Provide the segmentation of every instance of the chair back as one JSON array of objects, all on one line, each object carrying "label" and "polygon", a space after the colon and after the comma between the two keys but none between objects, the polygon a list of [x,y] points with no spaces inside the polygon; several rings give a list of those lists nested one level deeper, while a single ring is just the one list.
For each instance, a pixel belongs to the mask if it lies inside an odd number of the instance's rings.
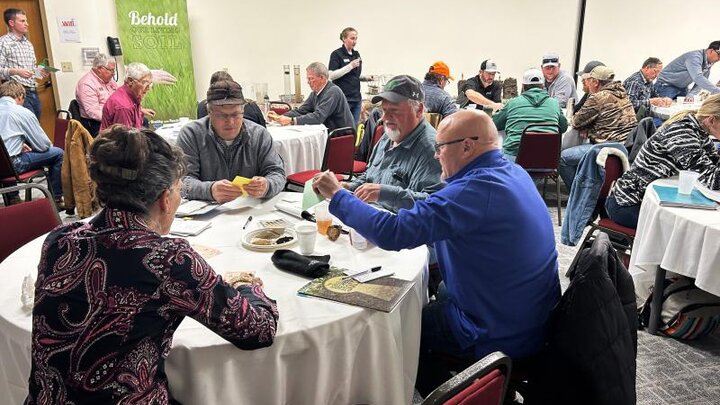
[{"label": "chair back", "polygon": [[6,180],[9,178],[15,178],[16,183],[21,181],[16,171],[15,170],[8,152],[4,142],[0,141],[0,179]]},{"label": "chair back", "polygon": [[72,119],[79,120],[81,119],[80,110],[79,104],[76,99],[72,99],[70,103],[69,108],[68,110],[70,114]]},{"label": "chair back", "polygon": [[270,104],[270,110],[273,111],[279,115],[281,115],[291,110],[292,110],[292,108],[290,104],[285,102],[279,101],[271,101]]},{"label": "chair back", "polygon": [[[375,132],[373,135],[372,146],[373,149],[375,147],[384,134],[384,125],[381,120],[376,127]],[[372,148],[371,151],[372,153]]]},{"label": "chair back", "polygon": [[39,236],[48,232],[62,223],[50,192],[44,187],[34,184],[24,184],[6,188],[0,188],[0,195],[15,191],[28,190],[34,188],[39,190],[46,196],[43,198],[17,204],[7,207],[0,208],[0,221],[4,229],[13,231],[4,232],[0,242],[0,262],[2,261],[20,247]]},{"label": "chair back", "polygon": [[[516,163],[532,174],[533,172],[540,173],[554,172],[558,169],[561,149],[561,137],[558,124],[549,122],[530,124],[524,128],[521,138],[518,153],[516,159]],[[552,127],[557,129],[553,132],[539,132],[542,128]]]},{"label": "chair back", "polygon": [[[55,119],[55,123],[53,141],[53,145],[64,150],[65,148],[66,133],[68,128],[69,120],[73,118],[70,112],[66,110],[58,110],[57,115]],[[65,116],[63,119],[63,115]]]},{"label": "chair back", "polygon": [[499,405],[503,403],[511,370],[511,359],[501,352],[495,352],[490,354],[456,375],[436,389],[423,401],[422,405]]},{"label": "chair back", "polygon": [[355,136],[355,130],[351,127],[343,127],[331,131],[328,137],[321,170],[330,170],[336,173],[347,173],[352,175],[354,158]]},{"label": "chair back", "polygon": [[437,129],[438,126],[442,118],[441,114],[437,113],[424,113],[425,120],[434,128]]},{"label": "chair back", "polygon": [[617,156],[610,154],[608,154],[605,163],[605,177],[602,185],[600,191],[597,203],[596,204],[596,212],[598,212],[601,218],[608,218],[607,214],[605,210],[605,202],[614,182],[624,174],[624,168],[621,159]]}]

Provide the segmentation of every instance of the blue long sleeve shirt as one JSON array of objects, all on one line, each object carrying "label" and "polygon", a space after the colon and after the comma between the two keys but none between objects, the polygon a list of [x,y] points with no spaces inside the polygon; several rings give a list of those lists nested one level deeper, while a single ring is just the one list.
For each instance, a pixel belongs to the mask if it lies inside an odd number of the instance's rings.
[{"label": "blue long sleeve shirt", "polygon": [[0,135],[11,157],[18,155],[22,152],[22,146],[25,142],[34,152],[46,152],[52,145],[50,140],[41,127],[39,121],[29,109],[17,104],[13,98],[7,96],[0,98]]},{"label": "blue long sleeve shirt", "polygon": [[693,95],[704,89],[713,94],[720,92],[720,89],[711,82],[708,79],[712,65],[708,61],[705,54],[705,50],[694,50],[683,54],[675,59],[664,67],[657,79],[657,83],[670,85],[679,88],[687,88],[692,82],[696,83],[687,95]]},{"label": "blue long sleeve shirt", "polygon": [[335,216],[383,249],[396,250],[434,243],[451,304],[446,315],[456,340],[465,348],[474,347],[477,357],[499,349],[514,357],[524,357],[537,352],[543,342],[547,318],[560,296],[557,257],[551,218],[531,179],[523,169],[503,158],[499,149],[481,155],[447,180],[447,186],[421,201],[416,201],[411,209],[402,209],[396,214],[376,209],[362,202],[345,189],[338,192],[331,199],[330,210]]}]

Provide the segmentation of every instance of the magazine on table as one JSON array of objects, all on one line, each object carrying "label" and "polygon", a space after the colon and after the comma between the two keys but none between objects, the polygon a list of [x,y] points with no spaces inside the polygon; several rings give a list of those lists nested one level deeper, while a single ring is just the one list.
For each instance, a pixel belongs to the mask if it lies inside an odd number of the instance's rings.
[{"label": "magazine on table", "polygon": [[702,194],[701,192],[694,188],[691,193],[687,195],[679,193],[677,187],[653,185],[653,187],[659,199],[660,206],[672,207],[691,208],[710,210],[716,210],[718,206],[716,202]]}]

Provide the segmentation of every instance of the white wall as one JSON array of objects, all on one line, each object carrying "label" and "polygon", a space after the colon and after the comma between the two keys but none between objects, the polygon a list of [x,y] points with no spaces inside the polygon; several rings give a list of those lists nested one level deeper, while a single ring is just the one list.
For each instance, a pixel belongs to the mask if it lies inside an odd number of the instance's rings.
[{"label": "white wall", "polygon": [[[574,56],[579,0],[479,2],[475,0],[450,0],[442,2],[428,0],[343,2],[324,0],[309,2],[277,0],[271,2],[215,0],[187,0],[190,23],[197,95],[203,98],[211,72],[225,68],[247,89],[252,82],[268,82],[271,99],[283,92],[282,64],[299,64],[302,68],[303,94],[308,95],[309,89],[305,82],[304,67],[314,61],[327,62],[332,51],[340,46],[339,33],[344,26],[353,26],[359,31],[358,50],[364,59],[363,74],[411,74],[420,79],[435,60],[444,60],[458,79],[463,72],[466,78],[476,74],[482,59],[491,58],[497,62],[503,77],[520,77],[525,69],[539,65],[542,54],[548,51],[559,52],[564,69],[571,70]],[[647,56],[658,56],[667,63],[682,52],[707,46],[711,40],[720,39],[714,20],[718,14],[717,0],[638,0],[631,2],[616,0],[588,0],[581,65],[591,59],[600,59],[616,70],[618,78],[623,78],[635,71]],[[81,66],[80,48],[91,46],[107,53],[106,36],[118,36],[114,0],[44,0],[52,64],[59,66],[61,61],[72,61],[75,72],[57,74],[56,82],[61,105],[66,107],[74,96],[74,84],[88,68]],[[56,21],[58,16],[75,16],[79,24],[83,42],[79,44],[60,44]],[[445,89],[455,95],[455,84]]]}]

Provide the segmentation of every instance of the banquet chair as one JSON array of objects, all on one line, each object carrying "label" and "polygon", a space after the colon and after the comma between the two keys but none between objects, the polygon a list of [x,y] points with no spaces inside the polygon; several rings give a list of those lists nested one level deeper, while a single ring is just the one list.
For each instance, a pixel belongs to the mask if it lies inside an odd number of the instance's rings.
[{"label": "banquet chair", "polygon": [[0,208],[0,221],[4,229],[13,231],[4,232],[0,242],[0,263],[2,261],[20,247],[39,236],[48,232],[62,223],[57,211],[57,208],[51,194],[45,187],[35,184],[24,184],[0,189],[0,193],[5,194],[11,192],[24,190],[29,193],[32,189],[37,189],[43,193],[45,198]]},{"label": "banquet chair", "polygon": [[351,127],[343,127],[331,131],[326,142],[321,168],[291,174],[287,176],[286,190],[295,191],[302,191],[306,182],[311,179],[317,174],[323,171],[329,170],[334,172],[338,181],[344,180],[343,174],[348,174],[351,179],[353,171],[355,136],[355,130]]},{"label": "banquet chair", "polygon": [[575,268],[575,264],[584,248],[591,246],[594,240],[600,232],[606,232],[610,238],[611,243],[618,253],[626,267],[629,267],[629,261],[633,243],[636,233],[635,229],[626,227],[619,224],[609,218],[605,209],[605,202],[615,181],[623,175],[623,165],[621,160],[618,156],[612,155],[608,155],[605,164],[605,178],[601,187],[594,213],[599,217],[597,221],[590,224],[590,229],[579,246],[578,252],[569,268],[567,276],[569,277],[571,270]]},{"label": "banquet chair", "polygon": [[[4,142],[0,142],[0,187],[6,187],[13,186],[19,183],[31,183],[36,179],[43,179],[48,180],[47,174],[44,168],[31,170],[21,173],[17,173],[14,167]],[[31,190],[26,188],[25,201],[31,201]],[[6,205],[9,205],[9,201],[6,195],[3,193],[3,199]]]},{"label": "banquet chair", "polygon": [[[57,111],[57,115],[55,119],[54,133],[53,140],[53,145],[59,148],[64,150],[65,148],[66,133],[68,128],[69,120],[73,118],[70,112],[62,109]],[[63,115],[65,116],[63,119]]]},{"label": "banquet chair", "polygon": [[429,394],[422,403],[422,405],[448,405],[452,404],[475,405],[499,405],[503,403],[512,367],[510,358],[501,352],[495,352],[486,356],[456,375]]},{"label": "banquet chair", "polygon": [[270,110],[273,111],[279,115],[281,115],[291,110],[292,110],[292,108],[290,104],[285,102],[279,101],[271,101],[270,104]]},{"label": "banquet chair", "polygon": [[[523,168],[534,179],[538,178],[543,179],[543,186],[542,195],[544,200],[548,178],[554,180],[556,187],[556,199],[558,211],[558,226],[561,226],[562,220],[561,205],[560,182],[558,171],[561,147],[561,134],[557,123],[546,122],[544,123],[533,123],[526,126],[522,133],[517,156],[515,162]],[[542,127],[549,127],[556,127],[556,132],[537,132]]]},{"label": "banquet chair", "polygon": [[438,113],[424,113],[424,117],[427,122],[434,128],[437,129],[437,128],[439,124],[442,119],[442,115]]}]

